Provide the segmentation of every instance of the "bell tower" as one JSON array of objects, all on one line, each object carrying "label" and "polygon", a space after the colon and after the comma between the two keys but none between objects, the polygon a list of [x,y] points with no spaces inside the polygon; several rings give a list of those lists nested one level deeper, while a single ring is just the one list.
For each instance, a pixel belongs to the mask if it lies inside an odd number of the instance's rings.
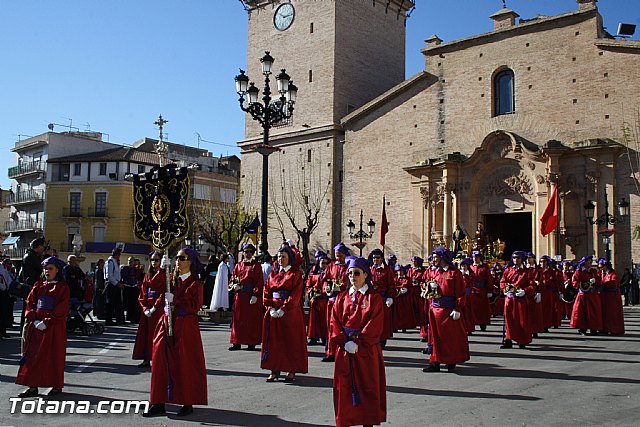
[{"label": "bell tower", "polygon": [[[276,183],[279,176],[288,172],[286,168],[317,168],[315,182],[329,183],[330,189],[326,196],[328,206],[310,243],[311,247],[332,248],[335,243],[346,239],[342,234],[342,193],[344,132],[340,123],[343,117],[405,80],[405,33],[407,18],[414,6],[413,0],[242,0],[248,12],[248,45],[247,74],[256,87],[262,88],[264,79],[259,59],[268,51],[274,59],[273,71],[276,75],[283,67],[299,90],[292,119],[270,129],[270,144],[281,149],[269,157],[269,197],[272,205],[283,188]],[[245,129],[245,139],[239,142],[242,152],[241,190],[245,196],[259,188],[261,165],[260,155],[248,148],[261,141],[262,127],[247,115]],[[270,213],[269,226],[269,245],[272,249],[281,236],[270,227],[276,226]],[[296,239],[289,229],[287,236]]]}]

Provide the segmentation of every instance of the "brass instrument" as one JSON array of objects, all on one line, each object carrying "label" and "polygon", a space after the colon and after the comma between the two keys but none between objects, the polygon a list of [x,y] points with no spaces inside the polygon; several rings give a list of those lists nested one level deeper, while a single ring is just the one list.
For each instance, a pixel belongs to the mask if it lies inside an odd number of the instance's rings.
[{"label": "brass instrument", "polygon": [[585,282],[580,282],[580,286],[579,284],[580,290],[581,290],[586,293],[590,292],[594,286],[588,281]]},{"label": "brass instrument", "polygon": [[239,280],[237,276],[232,276],[229,282],[228,287],[228,291],[236,291],[241,289],[241,285]]},{"label": "brass instrument", "polygon": [[[441,296],[438,291],[437,282],[433,280],[432,280],[425,284],[426,288],[427,289],[423,288],[423,290],[422,294],[424,294],[423,298],[433,299],[437,299],[441,297]],[[433,289],[431,288],[431,284],[432,284],[435,283],[437,288]]]},{"label": "brass instrument", "polygon": [[514,293],[518,290],[517,289],[514,284],[508,283],[505,287],[503,291],[504,296],[505,295],[509,293]]},{"label": "brass instrument", "polygon": [[332,279],[327,282],[324,287],[324,290],[327,295],[330,296],[336,291],[340,291],[342,284],[342,278],[338,278],[336,279]]},{"label": "brass instrument", "polygon": [[314,287],[313,287],[308,290],[307,295],[309,302],[313,301],[314,299],[322,294],[323,293]]}]

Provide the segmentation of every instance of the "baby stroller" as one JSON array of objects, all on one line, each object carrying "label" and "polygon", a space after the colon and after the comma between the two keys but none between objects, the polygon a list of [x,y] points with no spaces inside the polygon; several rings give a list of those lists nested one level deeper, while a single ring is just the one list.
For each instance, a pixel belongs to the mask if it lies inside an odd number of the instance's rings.
[{"label": "baby stroller", "polygon": [[82,300],[75,298],[70,298],[69,309],[66,325],[68,334],[78,330],[82,334],[87,336],[94,335],[99,335],[104,333],[104,326],[96,322],[91,313],[93,309],[93,290],[94,292],[93,277],[88,274],[82,285],[84,292],[84,296]]}]

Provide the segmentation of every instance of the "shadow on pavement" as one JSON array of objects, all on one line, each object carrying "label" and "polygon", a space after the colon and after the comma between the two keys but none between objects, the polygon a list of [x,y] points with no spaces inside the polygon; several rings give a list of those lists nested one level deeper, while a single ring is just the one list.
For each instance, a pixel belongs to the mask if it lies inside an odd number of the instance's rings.
[{"label": "shadow on pavement", "polygon": [[[232,411],[210,408],[203,408],[195,406],[193,413],[186,417],[178,417],[171,413],[168,416],[169,419],[176,420],[183,422],[190,422],[199,423],[205,426],[239,426],[284,427],[293,426],[320,427],[331,426],[334,424],[317,424],[300,422],[296,422],[284,420],[275,415],[259,414],[255,414],[246,412]],[[167,409],[172,410],[169,406]],[[156,419],[161,420],[162,417]]]}]

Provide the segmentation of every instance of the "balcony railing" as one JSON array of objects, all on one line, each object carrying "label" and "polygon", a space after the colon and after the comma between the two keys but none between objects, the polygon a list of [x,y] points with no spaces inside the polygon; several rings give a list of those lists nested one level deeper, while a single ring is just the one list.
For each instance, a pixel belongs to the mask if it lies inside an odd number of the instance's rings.
[{"label": "balcony railing", "polygon": [[100,208],[90,207],[89,206],[87,215],[88,217],[97,218],[107,218],[109,217],[108,212],[108,208]]},{"label": "balcony railing", "polygon": [[10,221],[5,221],[5,231],[9,232],[24,231],[35,230],[39,230],[43,229],[43,224],[42,220],[24,219],[26,220]]},{"label": "balcony railing", "polygon": [[10,195],[9,200],[9,204],[13,205],[31,203],[38,202],[42,202],[44,198],[44,191],[40,190],[35,190],[31,189],[33,190],[21,191]]},{"label": "balcony railing", "polygon": [[78,218],[83,217],[81,208],[74,209],[67,207],[63,207],[62,212],[62,217],[65,218]]},{"label": "balcony railing", "polygon": [[15,260],[16,259],[22,259],[28,247],[24,246],[26,247],[3,247],[2,251],[4,256],[4,257],[8,257]]},{"label": "balcony railing", "polygon": [[38,160],[39,161],[24,162],[16,166],[12,167],[8,169],[8,178],[15,178],[20,176],[24,176],[36,173],[38,174],[45,173],[46,169],[45,170],[46,165],[44,161]]}]

